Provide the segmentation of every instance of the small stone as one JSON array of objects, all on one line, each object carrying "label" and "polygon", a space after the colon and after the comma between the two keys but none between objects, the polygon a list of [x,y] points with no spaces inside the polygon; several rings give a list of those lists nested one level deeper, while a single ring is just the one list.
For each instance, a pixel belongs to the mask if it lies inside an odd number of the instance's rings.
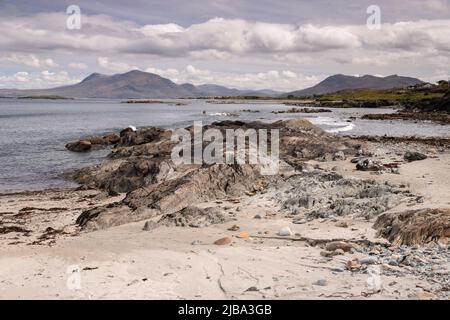
[{"label": "small stone", "polygon": [[201,245],[202,243],[202,242],[198,240],[194,240],[191,244],[192,245]]},{"label": "small stone", "polygon": [[284,227],[282,228],[278,231],[278,235],[281,236],[291,236],[292,234],[292,232],[290,228],[288,227]]},{"label": "small stone", "polygon": [[244,291],[248,292],[254,292],[259,291],[257,287],[253,286],[251,287],[250,287]]},{"label": "small stone", "polygon": [[343,221],[340,221],[336,223],[335,226],[338,227],[344,228],[348,228],[348,224],[347,223]]},{"label": "small stone", "polygon": [[232,231],[237,231],[241,228],[237,225],[233,225],[233,226],[227,229],[227,230]]},{"label": "small stone", "polygon": [[398,266],[398,261],[394,259],[390,258],[389,258],[385,260],[385,264],[386,263],[389,265],[394,266]]},{"label": "small stone", "polygon": [[293,223],[296,224],[303,224],[307,223],[307,220],[302,218],[303,219],[297,219],[293,220]]},{"label": "small stone", "polygon": [[347,261],[346,266],[347,269],[351,271],[354,270],[359,269],[361,268],[361,264],[356,257],[355,259]]},{"label": "small stone", "polygon": [[226,237],[219,239],[214,242],[215,245],[227,245],[232,243],[232,239],[229,237]]},{"label": "small stone", "polygon": [[346,157],[343,151],[338,151],[340,152],[336,152],[333,156],[333,161],[345,160],[346,158]]},{"label": "small stone", "polygon": [[254,219],[262,219],[262,216],[258,214],[257,213],[254,217]]},{"label": "small stone", "polygon": [[354,246],[350,243],[342,241],[334,241],[326,244],[326,250],[329,251],[334,251],[338,249],[340,249],[344,251],[345,252],[349,252]]},{"label": "small stone", "polygon": [[365,257],[359,260],[360,263],[363,264],[370,265],[378,263],[378,257],[376,256],[368,256],[366,257]]},{"label": "small stone", "polygon": [[148,221],[144,223],[143,231],[150,231],[158,227],[158,224],[156,222],[152,221]]},{"label": "small stone", "polygon": [[320,254],[321,256],[326,257],[333,257],[339,255],[344,255],[345,253],[342,249],[338,249],[334,251],[321,251]]},{"label": "small stone", "polygon": [[325,279],[320,279],[316,281],[312,284],[314,285],[319,286],[326,286],[327,284],[327,280]]},{"label": "small stone", "polygon": [[241,231],[237,237],[240,238],[244,239],[249,237],[249,233],[245,231],[242,231],[242,233]]}]

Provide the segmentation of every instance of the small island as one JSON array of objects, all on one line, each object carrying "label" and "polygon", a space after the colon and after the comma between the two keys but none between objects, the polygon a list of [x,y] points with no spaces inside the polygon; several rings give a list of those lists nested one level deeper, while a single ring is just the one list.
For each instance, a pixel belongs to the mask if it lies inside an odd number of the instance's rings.
[{"label": "small island", "polygon": [[63,97],[65,96],[53,95],[38,95],[36,96],[24,96],[16,98],[18,99],[28,99],[33,100],[37,99],[48,100],[73,100],[73,98]]}]

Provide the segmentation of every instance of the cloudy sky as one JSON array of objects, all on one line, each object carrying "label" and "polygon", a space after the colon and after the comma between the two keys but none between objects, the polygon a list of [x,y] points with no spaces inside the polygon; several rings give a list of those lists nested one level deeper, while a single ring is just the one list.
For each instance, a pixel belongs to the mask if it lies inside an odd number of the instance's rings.
[{"label": "cloudy sky", "polygon": [[[214,83],[236,88],[257,89],[267,88],[285,91],[295,90],[310,86],[330,75],[338,73],[357,75],[369,74],[380,75],[396,74],[417,77],[431,82],[448,78],[450,71],[450,0],[354,0],[318,0],[314,1],[294,0],[209,0],[164,0],[158,1],[88,0],[52,1],[0,0],[0,88],[46,88],[78,82],[92,72],[111,74],[137,69],[157,73],[178,83],[190,82],[196,84]],[[67,29],[67,6],[76,4],[81,8],[81,29]],[[379,29],[369,28],[367,8],[374,4],[381,8],[381,24]]]}]

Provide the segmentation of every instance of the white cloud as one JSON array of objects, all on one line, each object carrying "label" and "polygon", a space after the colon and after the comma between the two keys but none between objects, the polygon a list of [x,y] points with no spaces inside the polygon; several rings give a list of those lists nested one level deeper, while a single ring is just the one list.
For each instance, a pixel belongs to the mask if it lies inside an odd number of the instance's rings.
[{"label": "white cloud", "polygon": [[19,65],[23,65],[25,66],[37,68],[46,67],[50,67],[54,68],[58,67],[58,64],[53,61],[53,59],[49,58],[41,60],[34,55],[32,54],[28,55],[20,54],[14,54],[16,53],[12,54],[0,56],[0,62],[2,61]]},{"label": "white cloud", "polygon": [[20,82],[27,82],[28,80],[29,74],[26,72],[18,72],[14,74],[14,79]]},{"label": "white cloud", "polygon": [[59,25],[65,22],[65,14],[48,13],[29,17],[6,17],[0,21],[0,27],[3,31],[0,37],[0,46],[11,51],[53,49],[82,52],[91,52],[132,54],[134,53],[160,55],[166,57],[205,55],[212,55],[226,57],[226,54],[241,55],[263,54],[265,53],[276,54],[324,52],[332,50],[350,51],[360,47],[369,50],[382,48],[388,50],[412,50],[424,48],[434,48],[438,51],[447,53],[450,49],[449,39],[450,27],[450,20],[423,20],[386,24],[378,31],[368,30],[365,25],[347,25],[326,26],[309,24],[301,25],[252,22],[239,19],[228,19],[216,18],[184,28],[175,24],[139,26],[129,21],[118,21],[104,15],[84,16],[83,29],[70,33]]},{"label": "white cloud", "polygon": [[52,60],[54,59],[48,58],[42,61],[42,65],[47,67],[56,68],[60,66]]},{"label": "white cloud", "polygon": [[[299,89],[320,80],[322,76],[337,73],[395,73],[416,76],[429,76],[431,70],[447,70],[450,62],[450,19],[405,21],[396,23],[384,23],[379,30],[369,30],[362,20],[360,25],[288,24],[217,18],[194,24],[182,26],[175,23],[140,25],[136,23],[117,19],[104,15],[83,15],[83,25],[81,30],[71,31],[64,28],[67,16],[63,13],[44,13],[31,16],[4,16],[0,21],[0,62],[54,71],[59,65],[54,61],[69,61],[74,55],[78,61],[65,64],[68,69],[83,70],[96,67],[89,61],[96,58],[99,71],[122,72],[147,66],[156,61],[166,67],[158,69],[153,66],[147,70],[169,78],[177,82],[214,83],[242,88],[275,88],[281,90]],[[446,10],[449,1],[428,0],[417,6],[427,6],[428,10]],[[50,75],[42,75],[38,77],[44,81]],[[23,70],[14,68],[13,72]]]},{"label": "white cloud", "polygon": [[78,62],[79,63],[73,62],[68,64],[68,67],[72,69],[84,70],[88,68],[88,65],[84,63]]},{"label": "white cloud", "polygon": [[425,8],[436,12],[445,13],[450,11],[450,6],[447,0],[423,0],[422,3],[422,4]]},{"label": "white cloud", "polygon": [[209,70],[197,68],[188,64],[185,68],[180,70],[172,68],[168,69],[160,69],[152,67],[147,68],[146,71],[160,75],[169,79],[179,84],[186,83],[192,83],[196,85],[207,84],[217,84],[232,88],[245,89],[271,89],[283,91],[291,91],[311,86],[324,79],[326,75],[318,76],[307,76],[288,70],[271,70],[266,72],[248,73],[214,72]]},{"label": "white cloud", "polygon": [[107,57],[98,57],[97,61],[100,67],[101,67],[107,70],[118,72],[124,72],[136,69],[138,69],[138,67],[130,65],[131,64],[120,62],[110,62],[109,58]]},{"label": "white cloud", "polygon": [[5,88],[17,88],[21,89],[44,88],[49,88],[69,84],[76,83],[82,80],[81,79],[73,78],[65,71],[53,72],[47,70],[43,70],[45,71],[31,73],[23,71],[16,72],[14,75],[8,76],[0,76],[0,87]]}]

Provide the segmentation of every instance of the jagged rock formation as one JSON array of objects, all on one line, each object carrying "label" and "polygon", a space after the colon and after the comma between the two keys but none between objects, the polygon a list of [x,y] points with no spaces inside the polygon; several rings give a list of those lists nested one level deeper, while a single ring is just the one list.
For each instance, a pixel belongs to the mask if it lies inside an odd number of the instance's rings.
[{"label": "jagged rock formation", "polygon": [[448,242],[450,235],[450,209],[427,209],[411,210],[398,213],[387,213],[379,216],[373,227],[378,230],[378,235],[387,238],[393,245],[421,245],[429,242],[443,240]]},{"label": "jagged rock formation", "polygon": [[391,208],[396,206],[409,195],[408,191],[395,186],[368,180],[343,178],[340,174],[332,173],[311,172],[300,175],[296,175],[286,180],[285,183],[276,185],[273,189],[275,200],[280,203],[283,210],[291,214],[304,216],[308,220],[319,218],[326,218],[351,215],[355,217],[364,217],[368,219],[378,215]]},{"label": "jagged rock formation", "polygon": [[[174,142],[170,141],[170,131],[156,128],[149,128],[136,131],[122,132],[120,141],[110,155],[111,159],[100,165],[80,170],[70,176],[77,181],[90,187],[104,189],[113,194],[127,192],[124,200],[111,206],[96,208],[82,213],[76,222],[83,227],[90,229],[96,229],[155,217],[161,215],[173,214],[193,204],[238,195],[257,190],[257,185],[263,182],[275,182],[281,175],[270,176],[262,175],[260,164],[214,164],[210,165],[202,164],[175,165],[170,157]],[[271,124],[259,122],[246,123],[238,121],[224,121],[205,126],[204,129],[217,129],[225,134],[225,129],[279,129],[280,161],[295,169],[302,169],[305,160],[321,158],[336,154],[353,155],[362,147],[351,140],[329,134],[304,120],[292,120],[288,121],[279,121]],[[188,130],[194,130],[189,126]]]}]

